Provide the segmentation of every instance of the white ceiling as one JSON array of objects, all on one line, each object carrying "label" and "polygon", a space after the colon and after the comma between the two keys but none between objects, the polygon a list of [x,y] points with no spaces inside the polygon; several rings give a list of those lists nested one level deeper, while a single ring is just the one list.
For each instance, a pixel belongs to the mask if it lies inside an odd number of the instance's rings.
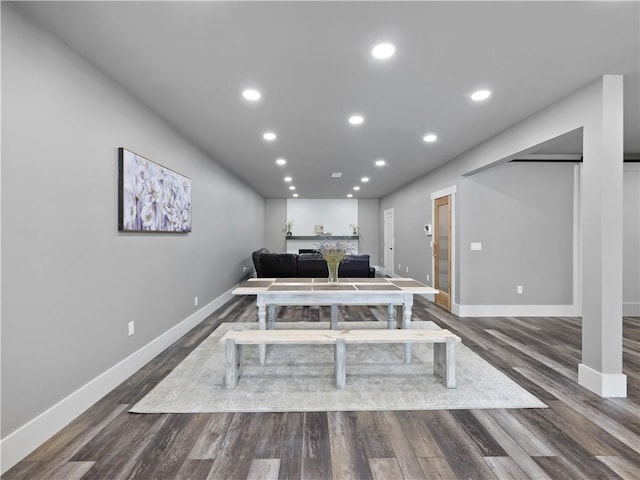
[{"label": "white ceiling", "polygon": [[[640,154],[640,15],[638,2],[143,2],[46,2],[23,2],[20,7],[75,50],[145,103],[185,136],[268,198],[291,196],[283,177],[290,174],[301,198],[343,198],[351,191],[356,199],[382,197],[604,74],[625,74],[625,153]],[[384,40],[396,44],[396,55],[386,62],[374,61],[369,52],[373,45]],[[558,153],[580,153],[579,136],[574,135],[556,145]],[[241,98],[241,90],[252,85],[264,93],[260,102],[251,105]],[[494,95],[483,104],[474,104],[467,96],[480,87],[490,88]],[[356,128],[346,123],[349,114],[363,113],[366,123]],[[269,128],[278,134],[277,142],[267,143],[260,137]],[[439,141],[426,145],[421,139],[426,132],[436,132]],[[363,175],[372,178],[358,193],[351,190]],[[379,158],[387,159],[387,167],[377,168],[372,163]],[[285,168],[275,166],[277,156],[289,160]],[[333,171],[344,172],[340,180],[329,178]]]}]

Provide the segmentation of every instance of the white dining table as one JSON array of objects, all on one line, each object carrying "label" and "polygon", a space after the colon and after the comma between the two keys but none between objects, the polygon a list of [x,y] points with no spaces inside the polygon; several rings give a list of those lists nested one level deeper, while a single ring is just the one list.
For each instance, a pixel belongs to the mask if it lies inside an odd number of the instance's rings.
[{"label": "white dining table", "polygon": [[[232,291],[233,295],[257,295],[258,323],[260,329],[271,329],[275,326],[275,306],[331,306],[331,329],[337,329],[337,314],[339,305],[387,305],[387,328],[391,329],[396,328],[395,313],[395,305],[402,305],[402,319],[401,328],[410,328],[414,294],[435,295],[439,291],[412,278],[341,278],[338,284],[329,284],[327,278],[250,278]],[[411,362],[411,344],[405,344],[405,361]],[[260,363],[264,364],[266,357],[266,345],[260,345]]]}]

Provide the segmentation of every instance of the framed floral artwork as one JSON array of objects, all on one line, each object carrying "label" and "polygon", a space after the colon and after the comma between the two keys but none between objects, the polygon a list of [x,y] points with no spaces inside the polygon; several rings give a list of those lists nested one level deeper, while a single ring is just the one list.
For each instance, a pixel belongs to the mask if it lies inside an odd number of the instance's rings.
[{"label": "framed floral artwork", "polygon": [[191,180],[165,167],[151,161],[146,158],[124,148],[119,148],[118,163],[119,172],[118,207],[118,230],[125,232],[171,232],[186,233],[191,231]]}]

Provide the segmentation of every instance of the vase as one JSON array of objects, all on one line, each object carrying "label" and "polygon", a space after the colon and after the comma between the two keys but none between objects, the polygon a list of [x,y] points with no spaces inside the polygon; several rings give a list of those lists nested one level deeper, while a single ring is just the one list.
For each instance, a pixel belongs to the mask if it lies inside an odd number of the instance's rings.
[{"label": "vase", "polygon": [[331,284],[338,284],[338,271],[340,262],[327,262],[328,272],[328,283]]}]

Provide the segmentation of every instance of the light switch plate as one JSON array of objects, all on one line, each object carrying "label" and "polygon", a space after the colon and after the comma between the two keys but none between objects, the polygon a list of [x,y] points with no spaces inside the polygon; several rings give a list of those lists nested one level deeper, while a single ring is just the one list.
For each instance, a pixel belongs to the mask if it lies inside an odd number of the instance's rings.
[{"label": "light switch plate", "polygon": [[480,242],[471,242],[471,250],[474,251],[481,251],[482,249],[482,243]]}]

